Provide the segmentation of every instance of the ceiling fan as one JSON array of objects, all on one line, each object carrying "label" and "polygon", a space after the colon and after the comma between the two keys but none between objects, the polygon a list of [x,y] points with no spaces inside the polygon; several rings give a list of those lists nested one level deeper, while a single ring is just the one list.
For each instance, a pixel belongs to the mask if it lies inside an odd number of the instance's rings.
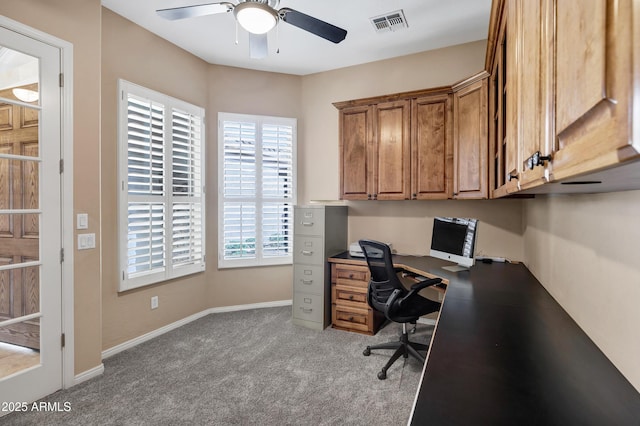
[{"label": "ceiling fan", "polygon": [[324,21],[289,8],[285,7],[278,10],[279,0],[238,0],[238,3],[226,2],[220,2],[156,10],[159,16],[169,20],[176,20],[223,13],[234,12],[237,23],[250,33],[250,58],[260,59],[266,57],[268,53],[267,42],[267,33],[281,21],[292,25],[337,44],[346,38],[347,31]]}]

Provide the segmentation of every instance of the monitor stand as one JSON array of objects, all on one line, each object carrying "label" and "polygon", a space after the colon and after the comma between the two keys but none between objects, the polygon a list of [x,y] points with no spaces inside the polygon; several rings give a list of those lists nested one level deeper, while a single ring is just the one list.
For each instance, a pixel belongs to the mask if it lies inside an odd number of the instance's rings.
[{"label": "monitor stand", "polygon": [[458,265],[454,265],[452,266],[444,266],[441,268],[451,272],[457,272],[467,270],[470,268],[464,266]]}]

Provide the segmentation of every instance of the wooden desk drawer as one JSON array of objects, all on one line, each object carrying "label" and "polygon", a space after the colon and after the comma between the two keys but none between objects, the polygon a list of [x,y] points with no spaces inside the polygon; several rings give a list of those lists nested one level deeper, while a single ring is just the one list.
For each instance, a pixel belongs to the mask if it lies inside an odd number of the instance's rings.
[{"label": "wooden desk drawer", "polygon": [[354,287],[362,287],[367,288],[370,276],[368,267],[362,266],[349,265],[335,264],[335,283],[337,284],[346,285]]},{"label": "wooden desk drawer", "polygon": [[364,332],[372,333],[372,323],[373,315],[371,309],[362,309],[334,304],[332,306],[332,313],[333,325],[339,328]]},{"label": "wooden desk drawer", "polygon": [[337,284],[332,286],[332,303],[341,303],[354,305],[357,307],[368,308],[367,293],[360,288],[352,287],[348,287]]}]

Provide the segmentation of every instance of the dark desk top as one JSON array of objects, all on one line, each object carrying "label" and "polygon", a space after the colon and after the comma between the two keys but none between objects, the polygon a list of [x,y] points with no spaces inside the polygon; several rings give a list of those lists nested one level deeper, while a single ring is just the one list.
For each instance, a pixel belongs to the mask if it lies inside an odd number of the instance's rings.
[{"label": "dark desk top", "polygon": [[[428,257],[396,256],[393,263],[448,279],[449,284],[423,373],[410,423],[418,425],[640,425],[640,394],[633,387],[524,266],[501,263],[485,264],[479,263],[467,271],[453,273],[440,268],[451,263]],[[358,261],[345,254],[333,257]]]}]

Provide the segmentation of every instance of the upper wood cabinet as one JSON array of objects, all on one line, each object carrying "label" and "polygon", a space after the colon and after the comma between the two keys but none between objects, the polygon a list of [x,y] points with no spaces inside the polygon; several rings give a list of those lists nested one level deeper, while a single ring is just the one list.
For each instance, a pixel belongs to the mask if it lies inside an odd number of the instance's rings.
[{"label": "upper wood cabinet", "polygon": [[[506,195],[521,190],[532,192],[554,192],[549,187],[537,188],[549,182],[589,180],[582,177],[640,158],[640,137],[634,128],[640,120],[640,45],[640,3],[632,0],[594,0],[577,2],[566,0],[493,0],[486,66],[491,73],[490,98],[491,198]],[[606,181],[599,187],[574,187],[577,192],[600,192],[619,187],[619,176],[608,185]],[[516,185],[507,183],[509,176],[516,180]]]},{"label": "upper wood cabinet", "polygon": [[340,110],[339,120],[340,144],[339,148],[340,156],[340,199],[353,200],[363,200],[370,199],[372,191],[373,167],[369,159],[371,155],[374,125],[373,120],[373,107],[368,105],[344,108]]},{"label": "upper wood cabinet", "polygon": [[394,200],[417,199],[446,199],[451,197],[452,157],[451,119],[452,115],[450,88],[437,88],[424,91],[409,92],[381,97],[334,103],[339,110],[340,136],[340,198],[347,200]]},{"label": "upper wood cabinet", "polygon": [[453,197],[459,199],[475,199],[488,198],[488,157],[487,108],[487,73],[483,72],[471,78],[453,86],[453,152],[454,164]]},{"label": "upper wood cabinet", "polygon": [[410,102],[405,100],[378,103],[374,108],[374,125],[373,148],[371,152],[370,164],[373,164],[373,189],[372,200],[403,200],[409,198],[410,184],[410,168],[411,164],[410,157]]},{"label": "upper wood cabinet", "polygon": [[451,95],[447,94],[420,97],[412,100],[411,109],[411,199],[446,199],[451,197],[452,191],[453,150],[452,137],[452,108]]},{"label": "upper wood cabinet", "polygon": [[637,98],[640,94],[640,78],[638,66],[640,11],[640,3],[632,0],[595,0],[578,2],[566,0],[548,0],[550,4],[547,12],[553,19],[549,18],[547,22],[555,22],[554,47],[555,108],[553,157],[550,169],[552,179],[559,180],[611,166],[638,157],[640,150],[638,136],[632,133],[634,108],[637,120],[638,98],[633,105],[634,90]]}]

